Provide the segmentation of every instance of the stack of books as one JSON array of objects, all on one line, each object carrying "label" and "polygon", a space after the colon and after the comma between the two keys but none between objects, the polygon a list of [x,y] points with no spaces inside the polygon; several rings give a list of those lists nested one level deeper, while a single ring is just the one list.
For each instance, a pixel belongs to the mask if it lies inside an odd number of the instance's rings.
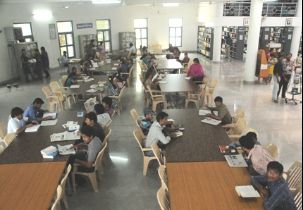
[{"label": "stack of books", "polygon": [[43,158],[48,159],[53,159],[58,153],[58,151],[56,147],[54,146],[50,146],[40,151]]}]

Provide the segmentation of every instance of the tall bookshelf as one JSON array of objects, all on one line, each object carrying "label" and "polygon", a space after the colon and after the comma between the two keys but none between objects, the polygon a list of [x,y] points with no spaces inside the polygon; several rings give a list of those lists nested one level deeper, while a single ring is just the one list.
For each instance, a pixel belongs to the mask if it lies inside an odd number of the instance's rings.
[{"label": "tall bookshelf", "polygon": [[119,32],[119,44],[120,50],[125,50],[129,48],[129,44],[132,43],[133,43],[134,46],[136,46],[136,36],[135,32]]},{"label": "tall bookshelf", "polygon": [[230,57],[239,60],[243,60],[244,54],[246,53],[247,47],[248,27],[223,27],[222,36],[222,40],[224,40],[222,43],[222,48],[221,46],[222,53],[225,53],[225,38],[229,35],[231,38],[233,42],[230,52]]},{"label": "tall bookshelf", "polygon": [[210,59],[211,61],[213,58],[213,47],[214,33],[214,29],[210,27],[200,26],[198,28],[198,34],[197,47],[197,51],[204,56]]}]

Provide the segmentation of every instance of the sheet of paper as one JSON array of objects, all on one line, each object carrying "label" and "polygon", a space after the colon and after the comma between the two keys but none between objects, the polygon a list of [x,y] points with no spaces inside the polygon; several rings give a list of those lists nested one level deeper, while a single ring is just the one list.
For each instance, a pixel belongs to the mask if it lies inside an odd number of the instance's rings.
[{"label": "sheet of paper", "polygon": [[98,91],[95,89],[90,89],[85,92],[91,93],[94,93]]},{"label": "sheet of paper", "polygon": [[80,85],[71,85],[70,88],[72,89],[76,89],[80,88]]},{"label": "sheet of paper", "polygon": [[200,122],[206,123],[212,125],[218,125],[222,122],[221,121],[210,118],[207,118],[203,120]]},{"label": "sheet of paper", "polygon": [[49,120],[43,121],[41,122],[41,126],[52,126],[56,125],[58,120],[56,119],[54,120]]},{"label": "sheet of paper", "polygon": [[57,115],[57,113],[53,112],[48,112],[50,113],[45,113],[43,114],[43,118],[50,117],[52,118],[50,119],[56,119]]},{"label": "sheet of paper", "polygon": [[94,84],[89,87],[92,89],[94,89],[99,86],[96,84]]},{"label": "sheet of paper", "polygon": [[227,162],[230,167],[248,167],[248,166],[242,154],[239,154],[235,155],[224,155],[225,158]]},{"label": "sheet of paper", "polygon": [[76,134],[79,132],[66,132],[68,131],[60,133],[55,133],[50,136],[51,142],[65,141],[76,140],[80,139],[80,135]]},{"label": "sheet of paper", "polygon": [[167,81],[159,81],[159,84],[167,84]]},{"label": "sheet of paper", "polygon": [[236,186],[235,189],[238,195],[243,198],[256,198],[260,197],[260,194],[256,191],[252,185],[249,185],[245,186]]},{"label": "sheet of paper", "polygon": [[[211,111],[209,110],[199,110],[199,114],[200,116],[204,116],[208,114],[211,114]],[[214,113],[217,117],[218,115],[218,111],[214,111]]]},{"label": "sheet of paper", "polygon": [[25,132],[28,133],[37,132],[40,127],[40,123],[39,125],[35,125],[31,127],[25,129]]}]

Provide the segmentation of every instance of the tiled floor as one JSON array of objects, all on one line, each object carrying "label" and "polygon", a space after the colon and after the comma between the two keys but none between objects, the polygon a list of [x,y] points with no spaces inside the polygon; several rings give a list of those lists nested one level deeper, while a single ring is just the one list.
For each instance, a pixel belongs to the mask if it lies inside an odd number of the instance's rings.
[{"label": "tiled floor", "polygon": [[[156,198],[156,192],[160,185],[157,175],[157,163],[153,163],[150,168],[146,177],[142,176],[142,158],[141,153],[133,137],[132,132],[134,125],[129,114],[129,110],[133,107],[140,111],[143,110],[143,106],[142,87],[139,81],[135,79],[132,86],[127,89],[126,95],[123,99],[124,109],[121,115],[113,120],[112,129],[113,131],[110,140],[110,160],[106,160],[105,172],[100,178],[99,189],[99,193],[94,193],[88,184],[79,187],[77,192],[68,197],[71,210],[95,210],[99,209],[112,210],[120,210],[124,209],[135,210],[159,210]],[[302,160],[302,103],[296,106],[289,104],[280,103],[276,104],[271,101],[271,85],[257,84],[244,84],[242,81],[244,64],[241,62],[224,62],[215,64],[203,59],[203,64],[209,76],[217,78],[219,82],[215,95],[220,95],[224,97],[225,104],[232,110],[242,106],[246,112],[246,116],[249,126],[258,130],[261,143],[265,144],[271,142],[277,144],[279,149],[279,159],[287,169],[294,160]],[[41,88],[43,83],[39,82],[21,86],[18,90],[14,89],[9,93],[5,87],[0,88],[0,120],[6,122],[10,109],[14,106],[26,107],[37,96],[42,97]],[[59,76],[59,71],[52,71],[52,78],[56,80]],[[49,83],[45,80],[43,84]],[[191,55],[192,58],[197,55]]]}]

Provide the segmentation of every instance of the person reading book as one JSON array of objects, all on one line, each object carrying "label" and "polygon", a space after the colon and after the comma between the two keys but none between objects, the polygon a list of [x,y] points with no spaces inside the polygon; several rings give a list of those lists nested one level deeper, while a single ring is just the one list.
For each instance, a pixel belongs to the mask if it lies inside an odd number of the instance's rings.
[{"label": "person reading book", "polygon": [[100,124],[99,125],[97,121],[97,117],[96,113],[92,112],[90,112],[85,115],[85,119],[83,123],[83,126],[88,126],[93,128],[94,134],[96,136],[100,139],[101,142],[103,142],[105,135],[104,131]]},{"label": "person reading book", "polygon": [[80,134],[83,141],[83,143],[77,145],[73,145],[76,150],[76,154],[70,156],[69,163],[73,165],[75,163],[79,164],[78,171],[87,172],[93,172],[94,170],[93,163],[95,162],[96,158],[102,147],[102,143],[98,137],[94,135],[94,130],[92,127],[88,126],[83,126],[80,130]]},{"label": "person reading book", "polygon": [[260,145],[257,145],[254,139],[246,135],[247,136],[242,136],[239,140],[241,146],[243,151],[247,154],[247,160],[249,173],[252,175],[265,175],[266,173],[267,164],[271,161],[273,161],[272,157],[267,150]]},{"label": "person reading book", "polygon": [[287,183],[282,176],[284,169],[282,164],[276,161],[270,161],[267,166],[267,171],[265,175],[257,176],[252,176],[252,184],[260,193],[265,198],[263,206],[265,210],[295,210],[297,209],[294,201],[294,197],[289,188]]},{"label": "person reading book", "polygon": [[104,128],[111,120],[111,119],[110,115],[106,112],[105,111],[105,107],[101,104],[95,104],[94,106],[94,110],[97,115],[97,122]]},{"label": "person reading book", "polygon": [[[209,117],[218,120],[220,120],[222,125],[228,124],[232,123],[232,118],[229,111],[227,107],[223,102],[223,98],[219,96],[218,96],[214,99],[215,107],[209,107],[207,106],[208,109],[211,110],[212,113],[211,114],[207,114],[206,117]],[[214,111],[217,111],[218,113],[218,115],[216,115],[215,116]]]},{"label": "person reading book", "polygon": [[31,123],[27,124],[23,117],[23,112],[24,112],[21,108],[17,107],[14,107],[11,111],[11,113],[8,122],[7,128],[7,132],[8,134],[12,133],[16,133],[16,135],[17,135],[22,132],[25,131],[26,128],[31,127],[34,125]]},{"label": "person reading book", "polygon": [[43,118],[43,114],[48,111],[46,111],[41,108],[44,103],[44,101],[40,98],[35,98],[32,104],[33,105],[28,106],[24,112],[23,116],[30,122],[41,122],[43,120],[49,120],[53,118],[51,116]]}]

